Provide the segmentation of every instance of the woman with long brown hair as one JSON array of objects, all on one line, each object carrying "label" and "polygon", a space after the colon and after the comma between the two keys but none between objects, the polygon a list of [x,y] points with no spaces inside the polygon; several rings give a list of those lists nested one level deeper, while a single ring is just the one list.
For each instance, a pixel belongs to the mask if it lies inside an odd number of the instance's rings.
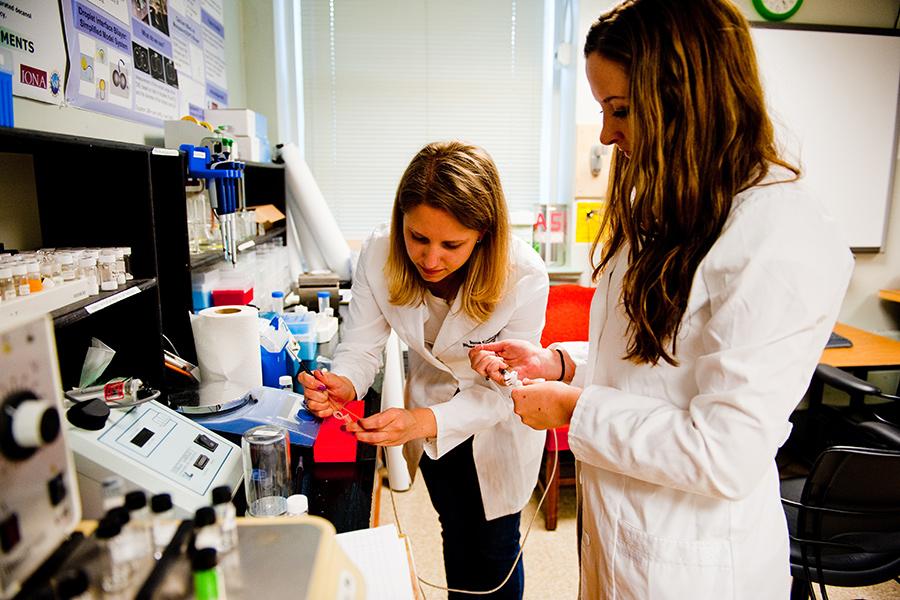
[{"label": "woman with long brown hair", "polygon": [[517,412],[525,423],[540,430],[569,424],[569,444],[578,462],[582,518],[580,535],[582,596],[586,598],[788,598],[790,589],[789,546],[774,455],[791,430],[788,418],[801,399],[838,313],[852,268],[852,257],[835,224],[801,186],[800,169],[779,156],[768,116],[747,21],[729,0],[626,0],[592,25],[584,47],[587,79],[604,116],[600,142],[616,146],[607,210],[600,237],[594,245],[596,291],[592,305],[587,361],[575,361],[572,354],[513,340],[492,343],[470,352],[473,369],[500,382],[500,368],[515,368],[525,378],[564,379],[528,385],[512,392]]}]

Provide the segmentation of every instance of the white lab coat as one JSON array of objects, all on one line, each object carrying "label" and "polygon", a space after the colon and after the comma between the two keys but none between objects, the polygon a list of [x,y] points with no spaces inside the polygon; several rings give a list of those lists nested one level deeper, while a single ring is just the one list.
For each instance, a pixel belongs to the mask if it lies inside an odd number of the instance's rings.
[{"label": "white lab coat", "polygon": [[366,393],[381,365],[383,348],[392,328],[409,347],[409,370],[405,392],[406,408],[427,407],[433,411],[437,424],[437,438],[407,443],[403,451],[412,472],[416,468],[423,449],[431,459],[437,459],[474,434],[473,452],[486,518],[490,520],[520,511],[527,502],[534,488],[540,464],[545,434],[526,427],[514,413],[509,391],[486,381],[471,369],[468,353],[471,346],[500,339],[519,338],[538,343],[543,328],[549,284],[545,266],[537,254],[521,240],[512,238],[510,257],[510,273],[505,294],[487,321],[479,324],[460,311],[461,297],[457,295],[435,340],[432,353],[425,348],[424,323],[429,311],[424,304],[415,307],[392,305],[388,300],[387,284],[383,271],[388,256],[389,238],[387,232],[376,232],[363,246],[353,281],[349,314],[345,322],[340,344],[333,359],[333,372],[350,378],[360,399]]},{"label": "white lab coat", "polygon": [[580,466],[579,482],[582,501],[581,597],[625,600],[682,599],[788,599],[790,586],[789,545],[785,516],[779,498],[779,477],[773,456],[791,432],[788,417],[801,400],[837,316],[854,263],[834,222],[794,183],[755,187],[737,196],[723,232],[697,269],[677,345],[678,368],[663,362],[653,367],[624,360],[627,321],[619,298],[626,265],[623,257],[605,271],[591,304],[589,356],[573,382],[585,386],[571,420],[569,444]]}]

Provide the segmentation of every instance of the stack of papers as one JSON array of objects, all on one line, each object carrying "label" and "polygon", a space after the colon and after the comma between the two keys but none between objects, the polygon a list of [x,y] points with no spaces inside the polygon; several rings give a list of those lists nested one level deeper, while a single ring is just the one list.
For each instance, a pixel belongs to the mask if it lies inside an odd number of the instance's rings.
[{"label": "stack of papers", "polygon": [[342,549],[362,573],[365,579],[367,600],[413,600],[413,582],[405,541],[400,537],[394,523],[379,527],[338,534],[336,539]]}]

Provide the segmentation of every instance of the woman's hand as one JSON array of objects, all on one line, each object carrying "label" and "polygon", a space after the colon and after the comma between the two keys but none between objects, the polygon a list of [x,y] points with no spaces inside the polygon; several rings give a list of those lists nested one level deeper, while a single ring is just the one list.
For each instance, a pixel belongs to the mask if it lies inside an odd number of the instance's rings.
[{"label": "woman's hand", "polygon": [[397,446],[413,439],[432,437],[436,436],[436,422],[433,411],[426,408],[405,409],[395,408],[390,409],[352,423],[347,423],[345,427],[348,432],[354,433],[359,441],[377,446]]},{"label": "woman's hand", "polygon": [[298,375],[298,380],[304,388],[303,392],[306,406],[308,410],[320,418],[331,416],[336,408],[339,409],[349,402],[356,399],[356,390],[348,378],[325,371],[316,370],[312,373],[302,372]]},{"label": "woman's hand", "polygon": [[494,381],[501,385],[505,384],[501,369],[513,369],[517,372],[519,379],[557,379],[560,373],[559,359],[556,353],[526,341],[512,339],[482,345],[471,349],[469,353],[471,367],[481,375]]},{"label": "woman's hand", "polygon": [[560,427],[569,423],[582,390],[577,387],[560,382],[544,382],[526,385],[513,389],[512,394],[514,405],[514,411],[521,419],[524,424],[534,429],[541,430]]}]

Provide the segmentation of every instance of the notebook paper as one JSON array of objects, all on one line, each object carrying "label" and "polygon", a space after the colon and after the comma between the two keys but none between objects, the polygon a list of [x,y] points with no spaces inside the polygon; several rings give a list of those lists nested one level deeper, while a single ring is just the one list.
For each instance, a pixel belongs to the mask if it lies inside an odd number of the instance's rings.
[{"label": "notebook paper", "polygon": [[367,600],[413,600],[412,581],[405,542],[399,537],[395,524],[390,524],[379,527],[337,534],[336,539],[343,550],[362,573],[365,580]]}]

